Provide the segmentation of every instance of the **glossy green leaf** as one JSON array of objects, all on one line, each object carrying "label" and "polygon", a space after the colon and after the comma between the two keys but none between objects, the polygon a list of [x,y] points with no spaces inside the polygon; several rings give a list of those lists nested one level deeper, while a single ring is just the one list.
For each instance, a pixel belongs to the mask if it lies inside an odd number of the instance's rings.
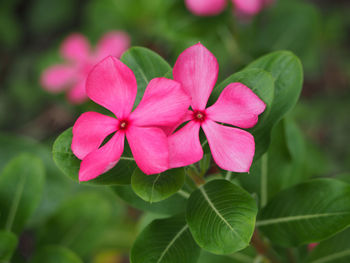
[{"label": "glossy green leaf", "polygon": [[[72,128],[69,128],[60,135],[56,140],[53,146],[53,158],[56,164],[62,171],[65,174],[71,178],[75,181],[79,181],[78,178],[78,174],[80,167],[80,161],[73,153],[71,149],[72,136]],[[108,172],[101,175],[95,179],[85,182],[88,184],[117,185],[115,184],[129,184],[131,176],[136,167],[136,164],[132,157],[131,152],[125,144],[125,148],[121,158],[117,165]]]},{"label": "glossy green leaf", "polygon": [[91,252],[91,251],[98,243],[100,237],[105,233],[101,231],[106,226],[111,214],[111,206],[108,200],[100,194],[92,192],[85,192],[72,197],[61,205],[61,206],[57,211],[40,230],[40,245],[53,244],[59,244],[68,247],[82,257]]},{"label": "glossy green leaf", "polygon": [[152,175],[148,175],[144,174],[141,170],[137,168],[134,172],[131,179],[131,184],[132,188],[136,194],[144,200],[148,202],[158,202],[163,200],[169,197],[177,192],[183,186],[185,179],[185,173],[184,168],[172,169],[159,174]]},{"label": "glossy green leaf", "polygon": [[273,102],[274,96],[274,80],[270,73],[258,68],[251,69],[246,69],[240,72],[234,74],[229,77],[214,88],[212,95],[210,98],[210,103],[214,103],[217,99],[223,90],[228,84],[236,82],[240,82],[244,84],[248,87],[265,102],[266,108],[263,114],[259,116],[259,121],[252,131],[255,138],[256,144],[256,153],[255,151],[256,158],[260,157],[267,149],[265,142],[270,137],[271,127],[267,121],[269,117]]},{"label": "glossy green leaf", "polygon": [[11,257],[17,246],[18,242],[17,236],[12,233],[12,232],[0,230],[0,262],[10,262]]},{"label": "glossy green leaf", "polygon": [[138,209],[155,213],[160,214],[168,215],[172,215],[180,213],[184,211],[186,207],[187,198],[182,195],[178,193],[172,196],[167,199],[160,202],[154,203],[147,202],[142,199],[132,190],[131,186],[127,185],[128,186],[114,186],[113,189],[116,194],[119,197],[130,205]]},{"label": "glossy green leaf", "polygon": [[15,233],[20,233],[24,228],[27,221],[37,207],[42,196],[45,179],[45,170],[42,161],[35,156],[28,154],[22,154],[11,160],[6,166],[0,176],[0,227]]},{"label": "glossy green leaf", "polygon": [[207,183],[192,193],[188,201],[186,217],[191,232],[194,238],[199,245],[206,250],[216,254],[228,254],[236,252],[243,249],[248,246],[254,230],[257,207],[254,199],[244,190],[238,186],[231,183],[225,180],[215,180]]},{"label": "glossy green leaf", "polygon": [[344,231],[327,240],[321,242],[314,248],[305,261],[307,263],[346,263],[350,262],[350,227]]},{"label": "glossy green leaf", "polygon": [[284,246],[294,246],[311,243],[318,242],[331,236],[350,225],[350,185],[340,181],[332,179],[316,179],[295,186],[281,192],[274,197],[260,213],[257,225],[263,232],[273,243]]},{"label": "glossy green leaf", "polygon": [[[292,109],[298,100],[301,92],[303,79],[303,69],[300,60],[292,53],[288,51],[277,51],[264,56],[249,64],[246,69],[258,68],[269,72],[275,80],[274,97],[270,112],[267,118],[261,121],[262,123],[253,128],[253,133],[255,136],[257,142],[261,142],[259,147],[263,150],[257,150],[256,157],[259,156],[267,150],[270,141],[268,136],[271,130],[276,123],[283,118],[284,115],[291,109]],[[265,136],[258,137],[261,133]],[[259,125],[265,126],[260,129]]]},{"label": "glossy green leaf", "polygon": [[242,251],[234,253],[235,254],[225,255],[218,255],[212,254],[204,250],[201,251],[201,254],[199,258],[198,263],[253,263],[255,259],[256,255],[255,249],[251,247],[248,247]]},{"label": "glossy green leaf", "polygon": [[154,78],[158,77],[162,77],[168,73],[171,69],[170,65],[160,56],[156,53],[146,48],[140,47],[133,47],[126,51],[121,58],[121,61],[125,63],[134,73],[137,81],[138,88],[138,92],[136,98],[134,107],[139,104],[146,88],[149,82]]},{"label": "glossy green leaf", "polygon": [[138,237],[133,246],[131,252],[131,262],[136,263],[196,263],[200,250],[190,233],[189,228],[183,216],[178,216],[166,219],[159,219],[154,221],[144,229]]},{"label": "glossy green leaf", "polygon": [[82,263],[83,261],[72,251],[64,247],[60,246],[56,246],[50,245],[52,246],[47,246],[42,248],[38,251],[30,262],[31,263],[44,263],[42,262],[49,263]]}]

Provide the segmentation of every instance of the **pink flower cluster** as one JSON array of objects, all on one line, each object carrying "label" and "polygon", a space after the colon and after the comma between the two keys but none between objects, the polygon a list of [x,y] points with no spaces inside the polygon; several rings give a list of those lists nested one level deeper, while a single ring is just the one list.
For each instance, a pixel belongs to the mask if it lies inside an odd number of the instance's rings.
[{"label": "pink flower cluster", "polygon": [[98,43],[95,50],[92,50],[88,41],[83,35],[76,33],[69,35],[62,44],[60,50],[61,56],[65,59],[65,63],[52,66],[44,71],[41,77],[41,85],[47,90],[54,93],[60,92],[64,90],[68,90],[67,96],[69,101],[75,104],[79,104],[88,99],[85,90],[85,81],[89,73],[93,66],[104,58],[109,55],[120,57],[124,51],[128,49],[130,45],[130,41],[129,37],[126,33],[119,31],[112,31],[104,35]]},{"label": "pink flower cluster", "polygon": [[[217,15],[225,9],[227,4],[227,0],[185,0],[186,5],[189,10],[193,13],[199,16],[210,16]],[[232,0],[235,10],[236,14],[243,17],[250,17],[255,15],[259,13],[262,9],[271,4],[275,0]]]},{"label": "pink flower cluster", "polygon": [[[171,168],[185,166],[199,161],[203,156],[203,151],[199,138],[199,131],[202,127],[207,139],[214,159],[218,166],[226,170],[237,172],[248,172],[253,159],[255,148],[254,137],[246,131],[234,127],[249,128],[254,126],[258,121],[258,117],[265,109],[265,104],[247,87],[240,83],[231,83],[225,88],[215,104],[209,107],[205,107],[217,79],[219,67],[216,58],[202,44],[196,44],[183,52],[179,57],[173,69],[174,80],[163,78],[155,78],[149,82],[142,99],[136,109],[132,111],[137,91],[137,84],[134,74],[128,67],[115,57],[109,56],[96,65],[91,71],[86,81],[86,88],[87,96],[95,102],[112,112],[114,117],[107,116],[94,112],[88,112],[81,115],[76,122],[73,129],[72,151],[78,158],[82,160],[79,173],[79,181],[88,181],[113,168],[120,159],[124,149],[124,143],[126,137],[136,164],[146,174],[156,174]],[[103,143],[107,136],[111,136],[107,143]],[[182,124],[187,123],[182,128],[176,129]]]}]

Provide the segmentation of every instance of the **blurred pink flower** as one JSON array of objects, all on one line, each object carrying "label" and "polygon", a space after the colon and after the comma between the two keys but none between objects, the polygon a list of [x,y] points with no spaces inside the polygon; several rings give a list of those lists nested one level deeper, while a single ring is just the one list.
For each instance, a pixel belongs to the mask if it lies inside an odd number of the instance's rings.
[{"label": "blurred pink flower", "polygon": [[[116,58],[109,56],[95,66],[86,80],[86,91],[90,99],[111,111],[117,118],[110,117],[94,112],[87,112],[81,115],[74,125],[73,130],[72,151],[78,158],[82,160],[79,173],[79,181],[85,181],[90,180],[111,169],[119,160],[123,152],[125,135],[136,163],[145,174],[153,174],[162,172],[169,169],[168,139],[161,127],[175,125],[183,118],[190,104],[190,99],[178,82],[164,78],[156,78],[150,81],[146,89],[143,97],[137,108],[131,113],[137,92],[137,84],[134,74],[129,68]],[[101,145],[107,136],[114,133],[108,142],[102,146]]]},{"label": "blurred pink flower", "polygon": [[[227,0],[185,0],[185,4],[190,11],[196,15],[201,16],[212,16],[220,14],[225,8],[227,4]],[[234,6],[235,12],[239,17],[250,17],[255,15],[261,11],[262,9],[271,4],[275,0],[231,0]]]},{"label": "blurred pink flower", "polygon": [[76,33],[69,35],[62,44],[60,50],[61,56],[66,60],[65,63],[51,66],[44,71],[41,77],[41,85],[47,90],[54,93],[65,90],[69,91],[67,96],[70,102],[77,104],[84,102],[87,98],[85,90],[85,81],[88,74],[94,65],[109,55],[120,57],[124,51],[128,49],[130,44],[129,36],[126,33],[118,31],[112,31],[103,36],[98,43],[95,50],[92,50],[88,41],[83,35]]},{"label": "blurred pink flower", "polygon": [[320,243],[310,243],[308,246],[308,250],[311,251]]},{"label": "blurred pink flower", "polygon": [[185,166],[189,165],[198,161],[203,158],[203,150],[200,142],[199,135],[200,128],[202,128],[206,136],[214,159],[218,166],[226,170],[236,172],[248,172],[252,162],[255,150],[255,146],[254,137],[246,131],[232,127],[219,124],[223,123],[243,128],[251,128],[257,123],[258,117],[265,109],[265,103],[247,87],[240,83],[231,83],[224,89],[215,104],[207,108],[206,107],[207,102],[217,79],[219,67],[216,58],[202,45],[199,43],[182,52],[177,60],[173,70],[174,80],[180,82],[192,99],[191,105],[192,109],[182,121],[189,121],[185,126],[169,136],[169,152],[170,168]]}]

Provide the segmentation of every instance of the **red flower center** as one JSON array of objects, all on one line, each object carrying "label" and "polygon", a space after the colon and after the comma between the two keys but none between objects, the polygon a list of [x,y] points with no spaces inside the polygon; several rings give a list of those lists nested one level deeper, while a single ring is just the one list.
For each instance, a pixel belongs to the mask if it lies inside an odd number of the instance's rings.
[{"label": "red flower center", "polygon": [[119,129],[122,130],[126,130],[128,126],[129,122],[126,120],[121,120],[119,124]]},{"label": "red flower center", "polygon": [[205,111],[195,110],[193,113],[193,118],[194,120],[199,122],[203,122],[205,121],[207,116],[206,115]]}]

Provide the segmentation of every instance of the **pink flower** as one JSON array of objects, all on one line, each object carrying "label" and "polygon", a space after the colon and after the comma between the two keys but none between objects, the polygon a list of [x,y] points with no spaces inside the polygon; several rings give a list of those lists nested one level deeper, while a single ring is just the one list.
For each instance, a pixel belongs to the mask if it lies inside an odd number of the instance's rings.
[{"label": "pink flower", "polygon": [[[185,0],[186,5],[189,10],[193,13],[199,16],[211,16],[220,14],[225,8],[227,4],[226,0]],[[273,0],[231,0],[235,8],[237,14],[241,16],[251,16],[255,15],[261,11],[265,7],[273,2]]]},{"label": "pink flower", "polygon": [[96,50],[92,51],[89,42],[83,35],[75,33],[67,37],[61,46],[60,51],[61,55],[66,61],[65,63],[52,66],[44,71],[41,77],[41,85],[47,90],[55,93],[69,88],[68,94],[68,98],[70,102],[77,104],[84,102],[87,98],[85,90],[85,81],[88,74],[94,65],[109,55],[120,57],[125,50],[130,46],[130,40],[128,35],[123,32],[115,31],[107,33],[103,36],[97,45]]},{"label": "pink flower", "polygon": [[319,243],[310,243],[308,246],[308,251],[312,251]]},{"label": "pink flower", "polygon": [[[74,125],[73,130],[72,151],[78,158],[82,160],[79,173],[79,181],[85,181],[90,180],[109,170],[120,160],[124,147],[124,141],[126,136],[134,158],[140,169],[146,174],[153,174],[163,172],[169,168],[168,147],[167,137],[161,127],[174,125],[180,121],[185,115],[190,103],[190,99],[178,82],[164,78],[156,78],[150,81],[146,89],[143,97],[137,108],[131,113],[137,92],[137,84],[134,74],[129,68],[116,58],[109,56],[95,66],[91,71],[86,81],[86,91],[90,99],[111,111],[117,118],[107,116],[94,112],[87,112],[81,115]],[[108,142],[101,146],[106,137],[114,133]]]},{"label": "pink flower", "polygon": [[187,49],[181,54],[177,60],[173,70],[174,80],[180,82],[192,99],[191,106],[193,111],[189,111],[184,121],[189,121],[184,127],[169,136],[169,141],[170,167],[172,168],[190,165],[202,159],[203,155],[203,150],[200,142],[199,135],[200,128],[202,128],[206,136],[214,159],[218,166],[226,170],[236,172],[248,172],[251,165],[255,150],[255,144],[253,136],[246,131],[236,128],[219,124],[223,123],[243,128],[251,128],[257,123],[258,117],[265,109],[265,103],[247,87],[240,83],[231,83],[224,89],[215,104],[207,108],[206,107],[207,102],[217,79],[219,67],[216,58],[204,46],[199,43]]}]

